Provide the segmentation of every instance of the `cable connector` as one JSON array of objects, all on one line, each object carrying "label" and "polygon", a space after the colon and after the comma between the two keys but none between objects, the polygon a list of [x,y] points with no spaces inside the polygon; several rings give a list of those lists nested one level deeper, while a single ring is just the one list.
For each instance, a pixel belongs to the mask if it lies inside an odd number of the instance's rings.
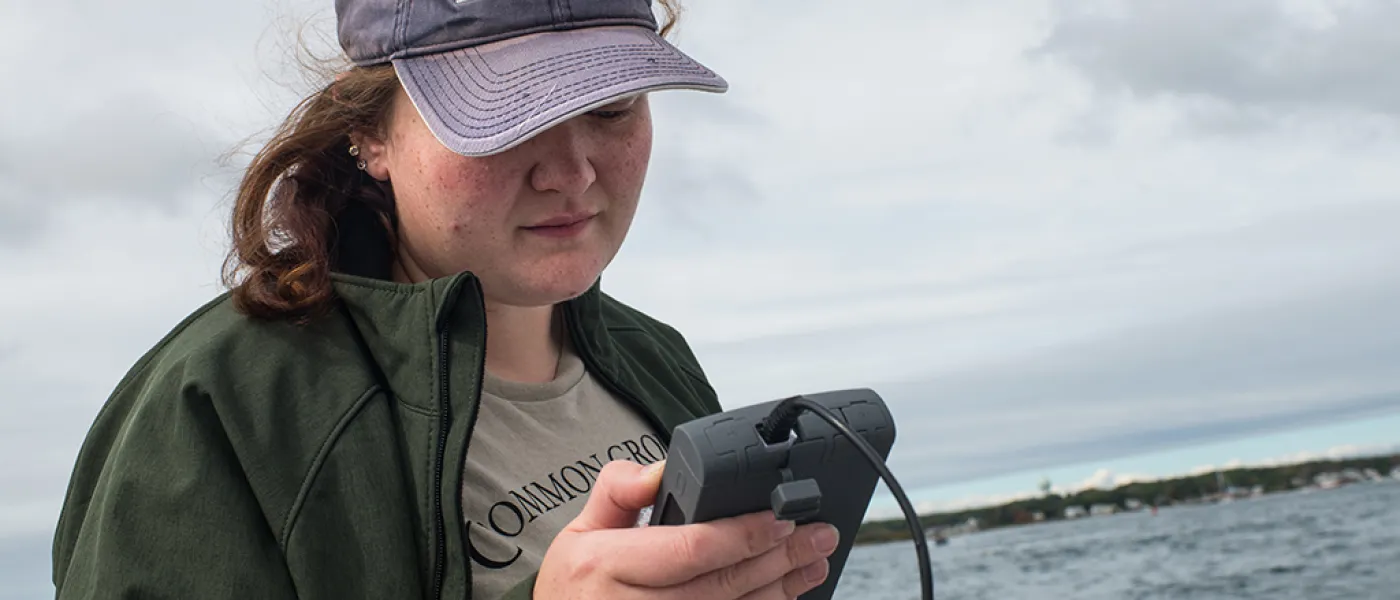
[{"label": "cable connector", "polygon": [[797,400],[803,399],[799,396],[786,399],[780,402],[762,421],[759,426],[760,437],[768,444],[778,444],[788,440],[804,408]]}]

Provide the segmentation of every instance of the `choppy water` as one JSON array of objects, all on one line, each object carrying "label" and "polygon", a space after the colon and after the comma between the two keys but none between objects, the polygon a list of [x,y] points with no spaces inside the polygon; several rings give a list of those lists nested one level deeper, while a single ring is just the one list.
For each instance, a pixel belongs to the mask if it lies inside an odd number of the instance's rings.
[{"label": "choppy water", "polygon": [[[940,600],[1098,599],[1171,600],[1179,599],[1358,600],[1400,600],[1400,482],[1358,484],[1331,490],[1280,494],[1216,505],[1176,507],[1161,510],[1156,516],[1143,512],[995,530],[951,539],[948,545],[930,548],[935,574],[935,596]],[[918,600],[918,578],[914,549],[910,541],[856,548],[837,588],[836,598],[846,600]]]}]

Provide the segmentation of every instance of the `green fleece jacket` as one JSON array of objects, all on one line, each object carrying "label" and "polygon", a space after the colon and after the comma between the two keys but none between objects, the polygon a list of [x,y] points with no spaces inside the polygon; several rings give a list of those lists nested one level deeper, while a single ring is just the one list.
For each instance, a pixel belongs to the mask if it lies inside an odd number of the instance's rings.
[{"label": "green fleece jacket", "polygon": [[[254,321],[234,311],[227,297],[218,298],[188,317],[129,371],[98,415],[78,456],[54,538],[53,577],[58,598],[340,599],[357,598],[471,598],[471,574],[460,508],[463,467],[477,413],[487,331],[479,280],[468,274],[411,285],[337,274],[334,285],[346,308],[306,324]],[[686,341],[675,330],[602,293],[596,285],[588,293],[562,306],[571,339],[590,372],[648,419],[667,442],[675,425],[722,409]],[[533,577],[510,592],[507,598],[525,600],[532,595]]]}]

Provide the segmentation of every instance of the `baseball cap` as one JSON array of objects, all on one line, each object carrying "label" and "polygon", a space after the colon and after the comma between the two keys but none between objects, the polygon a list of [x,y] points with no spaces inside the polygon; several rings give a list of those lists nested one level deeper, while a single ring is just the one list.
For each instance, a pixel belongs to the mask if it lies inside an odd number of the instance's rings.
[{"label": "baseball cap", "polygon": [[687,89],[720,93],[728,89],[727,81],[662,38],[649,0],[335,0],[339,43],[356,67],[392,63],[409,97],[433,134],[449,149],[467,156],[491,155],[514,147],[553,125],[628,96],[666,89]]}]

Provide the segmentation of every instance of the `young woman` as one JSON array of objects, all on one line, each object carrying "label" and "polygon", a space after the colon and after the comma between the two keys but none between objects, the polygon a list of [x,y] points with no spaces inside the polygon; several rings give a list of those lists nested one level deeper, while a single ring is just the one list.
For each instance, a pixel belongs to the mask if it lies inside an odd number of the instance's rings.
[{"label": "young woman", "polygon": [[640,511],[652,503],[672,427],[721,408],[681,334],[600,291],[600,276],[627,236],[646,173],[652,141],[648,94],[663,89],[725,90],[724,81],[665,42],[648,0],[425,1],[337,0],[340,40],[353,66],[303,103],[252,162],[240,186],[232,220],[229,291],[189,316],[130,370],[97,417],[77,461],[54,540],[54,580],[58,598],[793,598],[821,583],[835,540],[834,528],[776,521],[769,512],[683,527],[635,527]]}]

